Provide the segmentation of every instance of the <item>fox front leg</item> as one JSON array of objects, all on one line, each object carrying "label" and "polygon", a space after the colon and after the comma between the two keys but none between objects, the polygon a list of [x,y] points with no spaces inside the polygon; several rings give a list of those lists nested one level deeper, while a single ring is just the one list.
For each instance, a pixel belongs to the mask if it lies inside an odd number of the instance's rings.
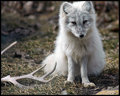
[{"label": "fox front leg", "polygon": [[74,70],[75,72],[74,67],[74,62],[71,56],[68,56],[68,74],[67,81],[65,81],[65,84],[68,84],[73,82],[75,77],[74,74]]},{"label": "fox front leg", "polygon": [[82,83],[84,87],[95,87],[95,84],[89,81],[88,77],[87,68],[88,58],[86,57],[85,56],[82,60],[81,65],[81,69],[80,67],[81,71],[80,69],[81,73],[81,75]]}]

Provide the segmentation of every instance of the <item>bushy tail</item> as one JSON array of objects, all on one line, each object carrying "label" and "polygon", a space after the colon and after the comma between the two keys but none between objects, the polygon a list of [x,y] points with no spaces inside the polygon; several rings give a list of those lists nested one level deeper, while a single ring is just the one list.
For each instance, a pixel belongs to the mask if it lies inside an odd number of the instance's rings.
[{"label": "bushy tail", "polygon": [[[54,69],[55,65],[56,64],[57,64],[56,67],[55,71],[51,74],[53,75],[57,75],[55,74],[60,75],[66,75],[67,73],[67,66],[65,60],[64,61],[63,57],[60,56],[59,59],[55,56],[55,53],[54,53],[52,54],[51,54],[45,58],[45,60],[41,63],[43,64],[41,65],[46,64],[45,68],[43,69],[45,73],[47,73]],[[61,57],[61,58],[60,59],[60,57]]]},{"label": "bushy tail", "polygon": [[55,65],[55,61],[54,54],[50,54],[50,55],[46,57],[44,61],[43,60],[42,65],[46,64],[45,68],[44,69],[45,74],[46,73],[51,71],[54,67]]}]

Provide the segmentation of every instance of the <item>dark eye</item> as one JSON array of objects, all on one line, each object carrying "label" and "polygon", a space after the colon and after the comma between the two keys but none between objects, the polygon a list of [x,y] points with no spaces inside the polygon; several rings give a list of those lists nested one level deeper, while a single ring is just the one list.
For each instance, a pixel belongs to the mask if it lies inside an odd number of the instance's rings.
[{"label": "dark eye", "polygon": [[86,24],[88,20],[84,20],[83,23],[84,24]]},{"label": "dark eye", "polygon": [[72,21],[74,22],[70,22],[74,25],[76,25],[76,22]]}]

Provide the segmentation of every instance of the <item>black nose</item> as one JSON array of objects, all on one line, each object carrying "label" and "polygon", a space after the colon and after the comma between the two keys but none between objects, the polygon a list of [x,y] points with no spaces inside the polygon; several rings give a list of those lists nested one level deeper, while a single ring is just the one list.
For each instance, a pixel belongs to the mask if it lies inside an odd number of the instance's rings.
[{"label": "black nose", "polygon": [[78,37],[82,38],[84,37],[84,36],[83,34]]}]

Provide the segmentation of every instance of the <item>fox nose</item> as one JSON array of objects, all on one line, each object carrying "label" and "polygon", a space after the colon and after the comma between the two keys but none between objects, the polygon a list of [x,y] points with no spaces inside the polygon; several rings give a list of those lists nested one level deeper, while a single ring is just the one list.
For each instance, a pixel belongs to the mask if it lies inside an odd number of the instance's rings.
[{"label": "fox nose", "polygon": [[82,34],[78,36],[81,38],[83,38],[85,36]]}]

